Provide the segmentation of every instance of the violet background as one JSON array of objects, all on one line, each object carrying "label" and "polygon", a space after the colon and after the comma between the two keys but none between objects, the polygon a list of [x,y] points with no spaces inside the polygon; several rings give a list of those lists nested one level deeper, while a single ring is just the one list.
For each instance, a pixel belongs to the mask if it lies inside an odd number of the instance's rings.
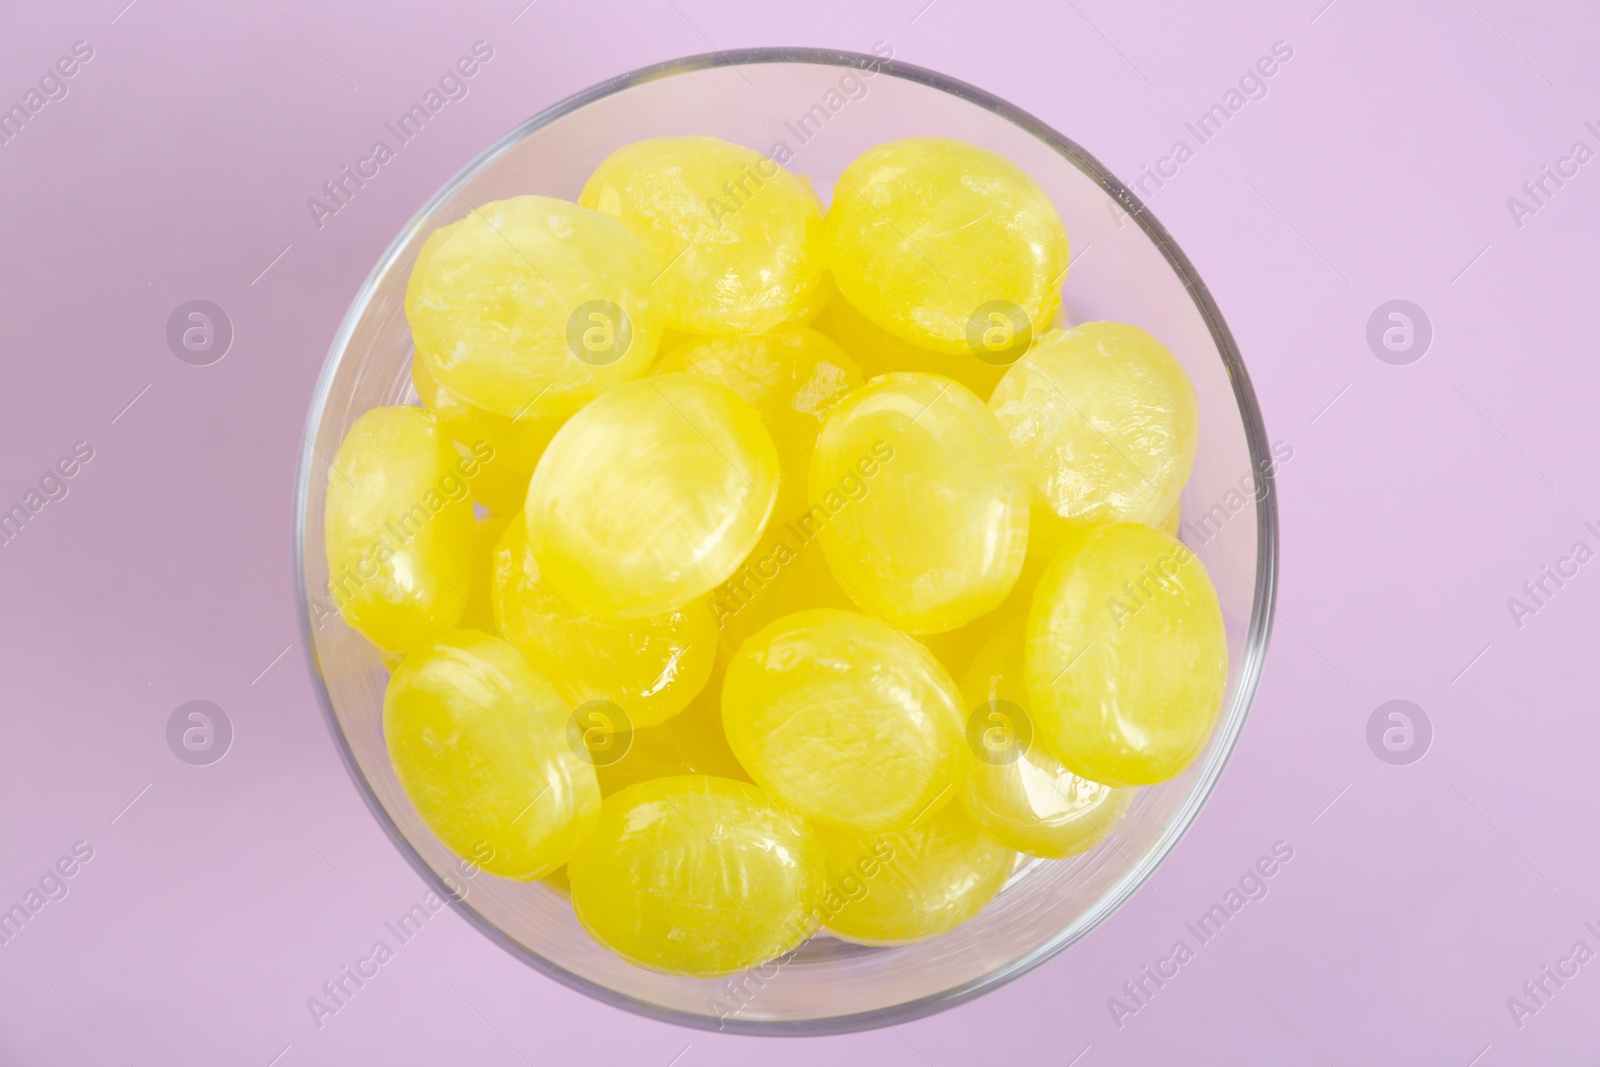
[{"label": "violet background", "polygon": [[[79,439],[95,456],[1,553],[0,906],[10,906],[79,839],[95,856],[0,954],[0,1063],[309,1065],[346,1063],[1025,1064],[1571,1064],[1600,1057],[1600,962],[1589,963],[1519,1029],[1505,1002],[1600,923],[1595,640],[1600,564],[1588,564],[1519,629],[1505,601],[1600,522],[1593,402],[1600,392],[1589,312],[1599,280],[1600,160],[1588,164],[1518,229],[1505,201],[1600,123],[1600,9],[1481,0],[1117,4],[1104,0],[824,0],[778,5],[706,0],[475,0],[324,5],[302,0],[81,0],[0,8],[0,102],[10,104],[79,39],[95,56],[0,154],[0,505],[10,507]],[[1038,115],[1130,180],[1280,39],[1295,57],[1150,203],[1211,287],[1245,355],[1272,437],[1295,449],[1278,473],[1284,550],[1274,642],[1252,718],[1210,804],[1153,880],[1099,930],[1045,966],[979,1001],[900,1028],[802,1042],[690,1032],[606,1008],[541,977],[444,912],[319,1030],[305,1002],[426,891],[371,818],[333,750],[299,648],[289,545],[299,430],[330,339],[357,287],[393,235],[445,178],[523,118],[611,75],[680,55],[770,43],[894,51],[894,57],[972,82]],[[318,230],[305,203],[480,38],[495,58],[347,207]],[[1119,1030],[1106,1005],[1280,839],[1295,849],[1263,901],[1252,903]],[[232,351],[211,367],[182,364],[164,342],[168,314],[193,297],[216,301],[235,324]],[[197,697],[224,707],[236,734],[224,760],[201,768],[174,759],[164,735],[173,708]],[[1392,367],[1367,348],[1367,316],[1394,297],[1425,308],[1435,337],[1421,362]],[[1425,708],[1435,735],[1421,762],[1390,767],[1367,748],[1368,716],[1395,697]]]}]

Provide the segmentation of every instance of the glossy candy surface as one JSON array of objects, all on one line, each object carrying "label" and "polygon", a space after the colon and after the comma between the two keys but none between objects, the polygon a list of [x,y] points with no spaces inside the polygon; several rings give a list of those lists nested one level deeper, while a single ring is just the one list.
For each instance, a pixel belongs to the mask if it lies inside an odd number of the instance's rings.
[{"label": "glossy candy surface", "polygon": [[958,792],[962,807],[991,837],[1018,851],[1047,858],[1061,858],[1086,851],[1101,842],[1126,812],[1136,790],[1111,788],[1073,774],[1047,752],[1035,733],[1025,689],[1024,654],[1026,615],[1020,613],[1001,625],[977,653],[961,685],[969,717],[967,736],[974,758]]},{"label": "glossy candy surface", "polygon": [[613,389],[570,419],[549,445],[530,482],[526,513],[529,536],[544,577],[556,594],[581,610],[608,618],[663,614],[707,594],[734,572],[756,545],[775,503],[779,482],[779,455],[756,410],[726,387],[690,373],[651,376]]},{"label": "glossy candy surface", "polygon": [[993,415],[971,391],[949,379],[921,373],[894,373],[870,382],[841,401],[824,424],[810,468],[809,489],[821,543],[836,579],[862,609],[912,634],[935,633],[956,628],[996,607],[1013,588],[1026,554],[1030,506],[1023,471]]},{"label": "glossy candy surface", "polygon": [[597,618],[579,611],[552,591],[528,543],[526,524],[519,513],[507,526],[493,552],[491,591],[495,626],[552,684],[572,709],[594,700],[610,701],[622,709],[633,729],[657,725],[683,710],[705,685],[716,657],[717,628],[709,598],[703,597],[661,615],[619,620]]},{"label": "glossy candy surface", "polygon": [[458,454],[435,419],[415,407],[386,407],[369,410],[355,422],[333,459],[326,494],[325,540],[333,605],[348,624],[387,652],[405,652],[454,627],[463,614],[470,588],[474,518]]},{"label": "glossy candy surface", "polygon": [[622,147],[603,161],[585,185],[578,203],[617,218],[646,244],[660,274],[655,283],[669,327],[697,334],[759,333],[814,310],[826,261],[822,214],[815,196],[799,179],[757,151],[704,135],[647,139]]},{"label": "glossy candy surface", "polygon": [[1174,506],[1191,470],[1198,442],[1198,410],[1195,392],[1185,372],[1164,346],[1140,329],[1119,323],[1095,322],[1044,334],[996,387],[989,402],[1027,470],[1036,505],[1034,519],[1035,552],[1052,556],[1072,523],[1125,521],[1159,525]]},{"label": "glossy candy surface", "polygon": [[384,698],[384,735],[397,778],[424,821],[452,851],[494,874],[517,879],[541,878],[565,863],[596,821],[601,795],[593,768],[576,757],[566,741],[567,707],[555,690],[506,642],[478,631],[457,630],[408,655],[390,680]]},{"label": "glossy candy surface", "polygon": [[777,448],[782,480],[774,518],[791,519],[806,509],[806,472],[824,419],[841,398],[863,383],[861,372],[838,345],[814,329],[789,324],[758,336],[697,339],[678,346],[662,355],[655,369],[660,374],[687,372],[721,383],[755,407]]},{"label": "glossy candy surface", "polygon": [[877,145],[849,164],[836,184],[827,222],[831,268],[840,294],[877,325],[914,345],[954,355],[971,355],[1000,319],[1036,334],[1055,314],[1068,264],[1068,240],[1051,200],[1016,163],[976,145],[948,138],[914,137]]},{"label": "glossy candy surface", "polygon": [[1025,675],[1035,729],[1047,750],[1075,773],[1108,786],[1155,784],[1180,774],[1205,747],[1218,714],[1228,675],[1226,633],[1216,593],[1202,563],[1187,546],[1150,527],[1132,523],[1088,525],[1072,531],[1036,588],[1026,628]]},{"label": "glossy candy surface", "polygon": [[723,723],[731,748],[754,780],[811,820],[866,830],[893,830],[953,798],[960,753],[962,721],[959,692],[943,667],[917,641],[866,615],[820,608],[783,617],[750,638],[730,661],[722,695]]},{"label": "glossy candy surface", "polygon": [[945,933],[974,916],[1001,889],[1014,866],[1016,853],[983,834],[958,805],[948,805],[901,830],[885,835],[819,828],[825,863],[825,884],[820,915],[825,928],[844,939],[865,944],[900,944]]},{"label": "glossy candy surface", "polygon": [[613,385],[644,373],[655,354],[663,323],[650,286],[657,269],[643,244],[614,218],[567,202],[542,196],[521,196],[480,205],[463,219],[434,231],[420,250],[408,284],[406,308],[419,359],[435,385],[475,407],[508,420],[559,420]]},{"label": "glossy candy surface", "polygon": [[606,799],[593,833],[571,859],[568,869],[573,905],[582,924],[601,944],[638,965],[673,974],[711,976],[744,970],[794,948],[814,930],[813,911],[822,885],[822,860],[816,838],[804,821],[776,806],[756,787],[727,779],[696,776],[659,779],[635,784]]}]

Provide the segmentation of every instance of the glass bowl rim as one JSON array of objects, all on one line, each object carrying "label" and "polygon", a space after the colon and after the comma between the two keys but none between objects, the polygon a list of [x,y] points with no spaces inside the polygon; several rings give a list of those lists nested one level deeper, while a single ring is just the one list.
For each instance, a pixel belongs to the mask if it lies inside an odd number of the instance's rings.
[{"label": "glass bowl rim", "polygon": [[[301,640],[323,716],[346,768],[379,825],[428,886],[490,940],[545,975],[600,1002],[653,1019],[691,1028],[757,1036],[822,1036],[870,1030],[923,1018],[973,999],[1031,971],[1098,927],[1151,876],[1197,817],[1233,751],[1255,697],[1272,628],[1279,549],[1274,467],[1261,411],[1237,345],[1221,313],[1192,263],[1140,199],[1091,154],[1035,116],[984,90],[929,69],[879,56],[838,50],[784,46],[717,51],[668,60],[615,76],[566,98],[517,125],[446,180],[396,236],[362,284],[336,331],[310,402],[296,480],[293,531],[296,596]],[[310,433],[320,424],[332,386],[354,332],[380,282],[417,231],[465,183],[530,134],[595,101],[651,81],[713,68],[780,62],[867,69],[933,88],[978,106],[1031,134],[1097,183],[1145,233],[1185,285],[1216,346],[1231,381],[1252,462],[1262,487],[1256,502],[1257,537],[1254,594],[1234,696],[1219,726],[1227,735],[1202,766],[1198,784],[1137,866],[1130,869],[1103,897],[1091,913],[1005,966],[958,986],[881,1010],[814,1019],[786,1020],[720,1019],[650,1003],[574,974],[509,937],[468,903],[429,865],[404,836],[365,777],[340,724],[317,657],[306,585],[305,504],[317,451]]]}]

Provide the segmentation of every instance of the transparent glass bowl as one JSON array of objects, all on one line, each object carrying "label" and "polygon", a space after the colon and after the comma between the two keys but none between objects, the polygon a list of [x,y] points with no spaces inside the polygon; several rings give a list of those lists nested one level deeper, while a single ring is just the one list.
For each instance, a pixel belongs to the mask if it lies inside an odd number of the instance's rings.
[{"label": "transparent glass bowl", "polygon": [[[530,119],[482,154],[442,189],[400,233],[357,295],[333,343],[311,405],[296,494],[295,537],[303,637],[333,739],[377,820],[424,879],[490,938],[537,969],[604,1002],[682,1025],[767,1034],[825,1034],[882,1026],[929,1014],[976,996],[1039,965],[1093,929],[1143,884],[1189,826],[1220,774],[1245,721],[1265,654],[1274,596],[1278,534],[1269,445],[1250,383],[1223,317],[1184,254],[1132,193],[1082,148],[1030,116],[981,91],[931,72],[870,56],[803,49],[759,49],[682,59],[628,74],[585,91]],[[416,401],[408,380],[412,344],[402,302],[413,259],[429,233],[488,201],[531,193],[574,199],[593,168],[615,148],[641,138],[708,133],[770,153],[828,195],[844,166],[873,144],[910,135],[940,135],[973,141],[1018,162],[1054,200],[1070,234],[1074,260],[1062,292],[1067,323],[1111,318],[1136,324],[1164,341],[1187,370],[1198,393],[1201,433],[1193,477],[1183,495],[1184,538],[1203,560],[1218,588],[1228,633],[1232,672],[1220,720],[1205,752],[1182,777],[1142,792],[1108,842],[1078,858],[1025,863],[980,916],[942,937],[903,947],[864,948],[819,935],[789,958],[732,978],[696,979],[655,974],[627,964],[589,939],[565,899],[541,883],[517,883],[482,874],[455,858],[421,822],[391,770],[380,726],[386,673],[376,650],[329,611],[322,522],[329,461],[352,422],[372,406]]]}]

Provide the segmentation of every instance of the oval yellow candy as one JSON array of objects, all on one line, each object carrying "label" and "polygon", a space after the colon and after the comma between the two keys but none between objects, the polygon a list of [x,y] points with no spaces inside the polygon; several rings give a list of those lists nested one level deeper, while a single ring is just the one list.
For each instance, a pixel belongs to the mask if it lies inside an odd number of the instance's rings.
[{"label": "oval yellow candy", "polygon": [[459,456],[433,416],[412,406],[374,408],[361,416],[350,429],[332,461],[327,488],[324,524],[332,602],[346,622],[387,652],[407,652],[455,626],[464,611],[470,586],[474,517]]},{"label": "oval yellow candy", "polygon": [[746,641],[729,664],[722,694],[723,721],[730,747],[753,779],[803,815],[822,822],[874,831],[897,829],[953,798],[954,779],[959,765],[962,720],[957,687],[934,657],[915,640],[872,618],[844,611],[817,608],[781,618]]},{"label": "oval yellow candy", "polygon": [[1134,522],[1085,526],[1072,531],[1037,586],[1028,620],[1025,659],[1027,690],[1039,739],[1070,771],[1108,786],[1152,785],[1180,774],[1206,746],[1217,718],[1228,679],[1227,637],[1217,595],[1203,564],[1187,546],[1159,531]]},{"label": "oval yellow candy", "polygon": [[847,396],[833,411],[820,434],[808,477],[812,507],[801,524],[816,529],[831,568],[843,588],[861,608],[908,632],[922,635],[954,629],[998,606],[1010,592],[1022,568],[1028,540],[1029,502],[1023,471],[994,416],[971,391],[949,379],[921,373],[895,373],[876,379]]},{"label": "oval yellow candy", "polygon": [[506,642],[478,631],[457,630],[408,655],[389,681],[384,698],[384,735],[395,774],[421,817],[447,847],[493,874],[524,880],[545,876],[564,864],[599,816],[600,794],[593,768],[575,757],[566,738],[567,708],[555,690]]},{"label": "oval yellow candy", "polygon": [[664,614],[705,595],[730,576],[756,545],[775,504],[779,481],[779,455],[756,410],[725,386],[690,373],[649,377],[617,387],[579,412],[558,432],[538,464],[530,484],[526,512],[529,536],[546,582],[559,595],[583,611],[610,618]]},{"label": "oval yellow candy", "polygon": [[[985,354],[989,359],[1010,359],[1007,350],[1042,331],[1055,314],[1069,259],[1068,237],[1050,199],[1020,167],[1000,155],[964,141],[934,137],[912,137],[877,145],[852,162],[839,177],[827,219],[830,263],[839,292],[876,325],[917,346],[955,355]],[[997,331],[1004,335],[1001,344],[991,341]]]},{"label": "oval yellow candy", "polygon": [[826,261],[822,211],[813,193],[797,177],[758,152],[708,136],[650,138],[621,147],[600,164],[580,194],[579,204],[617,218],[647,245],[659,273],[654,283],[670,327],[695,334],[758,333],[813,311]]},{"label": "oval yellow candy", "polygon": [[614,384],[642,375],[655,355],[663,323],[650,284],[657,270],[643,244],[614,218],[565,201],[532,195],[487,203],[430,235],[420,250],[409,279],[405,305],[419,359],[434,383],[482,410],[507,419],[543,421],[567,416]]},{"label": "oval yellow candy", "polygon": [[1197,396],[1185,372],[1164,346],[1139,328],[1112,322],[1096,322],[1047,333],[1007,373],[991,395],[990,404],[1027,470],[1036,505],[1034,514],[1035,552],[1052,556],[1072,523],[1129,521],[1159,526],[1175,505],[1193,466],[1198,440]]},{"label": "oval yellow candy", "polygon": [[813,910],[822,881],[820,849],[805,822],[774,804],[755,786],[727,779],[697,776],[647,780],[606,798],[593,833],[572,858],[568,868],[573,906],[581,923],[599,943],[633,963],[664,973],[705,977],[741,971],[780,955],[801,943],[814,930]]}]

